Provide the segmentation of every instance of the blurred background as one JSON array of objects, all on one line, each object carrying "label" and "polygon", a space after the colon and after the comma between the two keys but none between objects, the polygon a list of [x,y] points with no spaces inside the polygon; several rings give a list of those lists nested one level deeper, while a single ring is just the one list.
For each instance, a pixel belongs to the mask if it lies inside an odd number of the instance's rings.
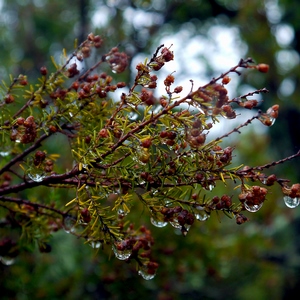
[{"label": "blurred background", "polygon": [[[297,152],[300,147],[299,121],[300,117],[300,70],[299,66],[300,42],[300,2],[296,0],[155,0],[151,1],[143,0],[0,0],[0,79],[6,81],[10,75],[26,74],[30,83],[35,83],[40,67],[45,65],[51,70],[50,55],[59,60],[63,47],[70,53],[74,47],[74,40],[83,41],[90,32],[101,35],[105,40],[105,51],[116,45],[130,56],[131,68],[119,77],[128,82],[133,80],[135,65],[151,55],[160,44],[172,45],[176,60],[166,66],[166,74],[175,71],[176,85],[183,85],[188,92],[191,78],[198,84],[204,83],[238,63],[240,58],[252,57],[257,63],[270,64],[270,73],[246,72],[240,77],[234,76],[229,86],[230,98],[265,87],[271,92],[258,98],[263,101],[259,108],[264,110],[276,103],[280,106],[279,117],[274,125],[267,129],[260,125],[253,125],[228,141],[237,148],[235,165],[242,163],[252,166],[274,161]],[[162,300],[175,299],[293,299],[300,291],[300,228],[299,209],[289,209],[284,204],[280,190],[277,186],[257,214],[247,213],[251,221],[241,226],[222,215],[194,225],[185,238],[169,226],[158,230],[152,226],[146,213],[140,213],[143,207],[135,206],[136,223],[148,225],[152,229],[156,242],[153,248],[160,266],[156,277],[148,282],[137,275],[135,265],[118,261],[111,253],[110,249],[95,251],[80,240],[61,231],[55,234],[50,242],[53,250],[49,253],[41,253],[36,249],[20,254],[12,265],[0,265],[0,287],[1,299],[158,299]],[[277,173],[279,177],[288,178],[294,183],[300,181],[299,159],[276,167],[267,174]],[[211,192],[220,195],[227,190],[222,187]]]}]

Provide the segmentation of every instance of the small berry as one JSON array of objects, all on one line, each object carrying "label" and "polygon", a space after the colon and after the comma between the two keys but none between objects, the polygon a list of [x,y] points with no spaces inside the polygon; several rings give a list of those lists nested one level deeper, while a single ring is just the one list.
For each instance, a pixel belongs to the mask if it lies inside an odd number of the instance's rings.
[{"label": "small berry", "polygon": [[180,93],[183,89],[183,87],[181,86],[177,86],[176,88],[175,86],[174,93]]},{"label": "small berry", "polygon": [[150,147],[152,143],[151,139],[146,139],[141,142],[141,146],[144,148],[149,148]]},{"label": "small berry", "polygon": [[227,84],[231,81],[231,78],[229,76],[225,76],[222,80],[222,84],[226,85]]},{"label": "small berry", "polygon": [[99,137],[102,138],[107,138],[109,136],[108,131],[108,130],[104,128],[100,130],[98,134]]},{"label": "small berry", "polygon": [[40,72],[42,76],[43,74],[43,76],[47,75],[48,71],[46,67],[44,66],[40,68]]},{"label": "small berry", "polygon": [[7,94],[6,96],[5,94],[4,100],[6,104],[9,104],[14,102],[14,98],[13,95],[9,94]]},{"label": "small berry", "polygon": [[262,64],[257,65],[257,69],[258,71],[263,73],[267,73],[269,69],[269,65],[265,64],[262,63]]}]

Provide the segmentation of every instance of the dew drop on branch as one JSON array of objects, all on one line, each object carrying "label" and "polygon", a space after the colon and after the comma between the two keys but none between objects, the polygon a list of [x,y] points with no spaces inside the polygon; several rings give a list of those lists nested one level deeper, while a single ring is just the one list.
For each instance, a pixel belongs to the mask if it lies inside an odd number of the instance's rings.
[{"label": "dew drop on branch", "polygon": [[28,177],[32,180],[36,182],[39,182],[43,181],[44,177],[45,179],[45,174],[41,171],[30,171],[32,172],[28,173]]},{"label": "dew drop on branch", "polygon": [[246,200],[244,203],[245,209],[249,211],[250,212],[256,212],[262,207],[263,203],[263,202],[259,204],[248,204]]},{"label": "dew drop on branch", "polygon": [[0,156],[5,157],[9,155],[10,155],[11,151],[11,147],[9,147],[1,146]]},{"label": "dew drop on branch", "polygon": [[205,221],[210,217],[206,212],[202,211],[203,212],[195,213],[195,218],[200,221]]},{"label": "dew drop on branch", "polygon": [[181,226],[176,218],[174,218],[173,221],[170,221],[170,225],[173,227],[177,229],[181,229],[182,228],[182,224]]},{"label": "dew drop on branch", "polygon": [[141,267],[138,272],[138,274],[144,278],[146,280],[150,280],[154,278],[156,274],[157,273],[152,273],[152,272],[149,274],[148,268],[144,267]]},{"label": "dew drop on branch", "polygon": [[126,260],[131,256],[132,252],[132,251],[127,249],[123,250],[118,250],[116,245],[115,244],[112,246],[112,250],[113,250],[116,257],[117,258],[120,260]]},{"label": "dew drop on branch", "polygon": [[74,227],[76,223],[76,219],[73,217],[69,215],[68,215],[64,217],[63,222],[63,227],[66,233],[74,232],[75,231]]},{"label": "dew drop on branch", "polygon": [[117,212],[120,217],[125,217],[128,213],[128,211],[123,210],[125,209],[119,208]]},{"label": "dew drop on branch", "polygon": [[101,246],[101,242],[99,241],[90,241],[89,244],[92,248],[97,249],[99,249]]},{"label": "dew drop on branch", "polygon": [[0,256],[0,260],[2,264],[8,266],[12,265],[15,261],[15,259],[10,257],[4,257]]},{"label": "dew drop on branch", "polygon": [[128,115],[129,120],[134,121],[138,118],[138,114],[134,112],[130,112]]},{"label": "dew drop on branch", "polygon": [[213,184],[209,184],[208,186],[208,190],[211,191],[215,188],[215,185]]},{"label": "dew drop on branch", "polygon": [[288,197],[290,196],[285,196],[284,199],[285,205],[290,208],[294,208],[298,206],[300,203],[300,198],[296,197],[294,198]]},{"label": "dew drop on branch", "polygon": [[168,223],[169,222],[160,221],[152,217],[151,218],[150,220],[153,225],[160,228],[165,227]]},{"label": "dew drop on branch", "polygon": [[191,225],[184,224],[186,225],[182,226],[181,231],[184,236],[186,236],[189,231],[191,227]]}]

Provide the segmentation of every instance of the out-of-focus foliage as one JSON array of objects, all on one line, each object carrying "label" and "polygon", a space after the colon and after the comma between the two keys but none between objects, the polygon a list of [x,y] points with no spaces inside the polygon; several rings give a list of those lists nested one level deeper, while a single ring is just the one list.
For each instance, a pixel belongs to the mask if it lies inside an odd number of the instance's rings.
[{"label": "out-of-focus foliage", "polygon": [[[225,299],[288,299],[289,292],[299,290],[299,247],[296,242],[299,236],[298,212],[285,209],[280,194],[274,191],[272,199],[260,212],[250,217],[251,221],[243,226],[232,227],[231,221],[224,218],[219,222],[215,219],[196,226],[185,238],[175,234],[171,226],[155,231],[155,251],[160,260],[160,270],[151,283],[136,275],[135,266],[130,267],[112,257],[108,259],[100,250],[97,254],[90,248],[62,232],[52,237],[52,253],[29,252],[21,255],[12,266],[1,265],[1,294],[4,299],[136,299],[140,298],[151,299]],[[246,148],[240,155],[243,162],[243,156],[253,158],[253,165],[260,161],[268,161],[299,151],[300,140],[298,132],[299,122],[300,69],[299,65],[300,5],[297,0],[261,1],[191,1],[141,1],[83,1],[22,1],[8,0],[3,2],[0,20],[1,46],[0,53],[1,60],[0,73],[1,79],[6,79],[9,73],[16,75],[21,72],[32,76],[49,58],[63,47],[69,48],[76,37],[80,40],[90,31],[95,29],[107,39],[109,47],[120,44],[133,58],[140,52],[151,53],[158,41],[167,35],[172,41],[172,35],[182,30],[189,30],[193,36],[205,36],[213,26],[217,25],[221,28],[235,27],[246,47],[245,56],[251,56],[258,62],[262,61],[270,64],[270,71],[267,76],[256,73],[248,73],[245,81],[256,87],[266,86],[271,92],[264,97],[267,103],[279,103],[281,110],[275,127],[270,128],[270,136],[264,134],[260,137],[249,132],[250,142],[246,140],[236,141]],[[298,163],[288,163],[280,169],[282,174],[289,173],[299,181]],[[140,206],[141,212],[137,214],[137,222],[147,223]],[[207,74],[211,76],[212,68],[207,60]],[[246,88],[242,81],[236,93]],[[265,145],[265,139],[270,139],[270,148]],[[172,235],[172,239],[165,238]]]}]

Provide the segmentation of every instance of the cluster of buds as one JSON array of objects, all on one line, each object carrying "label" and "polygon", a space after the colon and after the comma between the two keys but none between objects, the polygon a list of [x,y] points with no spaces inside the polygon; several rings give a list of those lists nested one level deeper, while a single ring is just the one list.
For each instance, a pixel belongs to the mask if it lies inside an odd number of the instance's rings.
[{"label": "cluster of buds", "polygon": [[236,217],[236,223],[239,225],[243,224],[248,221],[250,220],[245,216],[243,214],[239,213],[240,214],[236,214],[235,219]]},{"label": "cluster of buds", "polygon": [[246,101],[242,101],[239,99],[236,101],[234,102],[237,102],[239,106],[247,109],[252,109],[257,106],[259,102],[257,100],[253,99],[249,100],[247,99]]},{"label": "cluster of buds", "polygon": [[194,223],[195,219],[195,218],[194,214],[183,208],[179,206],[174,206],[176,207],[163,207],[160,212],[164,217],[163,218],[164,222],[169,222],[172,224],[179,225],[177,226],[181,228],[181,232],[182,231],[184,235],[186,231],[186,227],[190,226]]},{"label": "cluster of buds", "polygon": [[139,96],[142,102],[149,106],[152,105],[154,105],[157,101],[157,100],[154,96],[152,91],[147,90],[146,88],[142,88],[141,92]]},{"label": "cluster of buds", "polygon": [[91,51],[92,47],[99,48],[100,48],[103,42],[102,38],[98,35],[95,36],[92,32],[88,36],[87,40],[82,43],[80,49],[81,50],[77,53],[76,58],[80,61],[81,61],[85,58],[87,58],[91,55]]},{"label": "cluster of buds", "polygon": [[266,195],[268,191],[266,188],[258,186],[251,186],[253,187],[243,189],[241,193],[240,195],[239,193],[239,200],[243,203],[248,205],[249,206],[258,206],[262,204],[265,200]]},{"label": "cluster of buds", "polygon": [[56,99],[64,100],[68,92],[66,89],[57,88],[56,90],[51,93],[50,92],[50,96],[49,94],[50,98],[55,100]]},{"label": "cluster of buds", "polygon": [[54,163],[52,160],[48,159],[47,159],[44,164],[44,170],[45,172],[50,173],[53,171]]},{"label": "cluster of buds", "polygon": [[300,196],[300,184],[298,183],[294,184],[290,187],[291,188],[284,186],[282,188],[282,190],[285,195],[290,197],[291,198],[299,198]]},{"label": "cluster of buds", "polygon": [[150,66],[153,70],[157,71],[161,69],[164,65],[165,63],[170,61],[174,59],[174,55],[172,51],[168,48],[164,47],[161,51],[161,55],[157,56],[154,56],[151,63],[150,62]]},{"label": "cluster of buds", "polygon": [[127,68],[128,64],[128,56],[123,52],[119,52],[118,48],[115,47],[111,49],[111,50],[106,56],[106,60],[109,64],[111,68],[114,73],[122,73]]},{"label": "cluster of buds", "polygon": [[229,209],[232,204],[232,197],[231,197],[228,195],[222,195],[221,198],[217,196],[214,196],[212,199],[212,207],[217,210],[220,210]]},{"label": "cluster of buds", "polygon": [[53,171],[54,163],[51,159],[46,159],[46,153],[43,151],[37,150],[33,158],[33,162],[34,166],[38,168],[39,169],[43,169],[45,172],[50,173]]},{"label": "cluster of buds", "polygon": [[206,139],[206,134],[203,133],[203,129],[202,122],[198,119],[197,119],[193,122],[192,127],[189,131],[188,135],[187,136],[187,140],[191,147],[193,148],[197,148],[201,146],[205,143]]},{"label": "cluster of buds", "polygon": [[67,77],[72,78],[79,74],[80,72],[77,68],[77,64],[75,63],[71,63],[73,64],[70,64],[67,70]]},{"label": "cluster of buds", "polygon": [[214,154],[214,159],[213,159],[217,165],[217,166],[221,167],[222,166],[227,165],[231,162],[232,158],[232,153],[234,149],[235,148],[229,147],[227,147],[223,149],[218,145],[213,148],[212,154]]},{"label": "cluster of buds", "polygon": [[35,166],[39,166],[45,159],[46,157],[46,153],[43,151],[38,150],[35,154],[34,156],[34,160],[33,162]]},{"label": "cluster of buds", "polygon": [[[151,247],[154,243],[154,240],[151,234],[151,231],[144,226],[142,226],[136,231],[134,230],[134,226],[135,225],[131,224],[126,232],[126,237],[124,240],[118,241],[114,243],[114,248],[120,256],[123,254],[131,252],[125,259],[125,254],[123,261],[131,258],[136,258],[139,256],[143,258],[149,258],[151,253]],[[120,224],[120,228],[122,228],[123,224]],[[85,215],[87,212],[82,213]]]},{"label": "cluster of buds", "polygon": [[34,141],[37,135],[36,124],[33,116],[30,116],[25,119],[21,117],[18,118],[13,128],[12,129],[10,137],[11,141],[22,142],[20,143],[26,144]]},{"label": "cluster of buds", "polygon": [[116,241],[113,246],[114,253],[119,260],[125,260],[136,259],[139,265],[139,268],[143,270],[143,274],[140,274],[145,278],[154,276],[158,267],[158,263],[152,261],[151,256],[151,248],[154,244],[154,240],[151,234],[151,231],[144,226],[141,226],[138,230],[134,230],[133,224],[131,224],[126,232],[126,238],[120,241]]},{"label": "cluster of buds", "polygon": [[136,68],[138,71],[137,75],[135,80],[137,84],[141,85],[141,86],[153,89],[157,87],[157,82],[156,82],[158,78],[156,75],[150,75],[150,70],[148,66],[142,63],[138,63],[140,64],[137,64]]},{"label": "cluster of buds", "polygon": [[164,130],[160,132],[160,139],[161,137],[164,141],[163,142],[169,146],[174,146],[175,144],[175,140],[177,136],[177,133],[174,131],[166,131]]},{"label": "cluster of buds", "polygon": [[197,90],[197,91],[193,96],[194,103],[199,106],[204,113],[214,115],[214,116],[222,114],[225,118],[232,119],[236,117],[236,115],[234,111],[229,103],[228,92],[226,88],[221,84],[215,83],[210,85],[206,88],[202,88]]},{"label": "cluster of buds", "polygon": [[100,98],[104,98],[106,97],[108,92],[113,92],[119,88],[122,88],[126,86],[125,82],[119,82],[116,84],[111,84],[113,80],[113,78],[105,73],[104,72],[100,74],[94,74],[87,76],[84,78],[84,82],[79,83],[78,81],[73,82],[71,89],[74,89],[78,94],[78,99],[90,98],[91,100],[91,96],[96,95]]}]

